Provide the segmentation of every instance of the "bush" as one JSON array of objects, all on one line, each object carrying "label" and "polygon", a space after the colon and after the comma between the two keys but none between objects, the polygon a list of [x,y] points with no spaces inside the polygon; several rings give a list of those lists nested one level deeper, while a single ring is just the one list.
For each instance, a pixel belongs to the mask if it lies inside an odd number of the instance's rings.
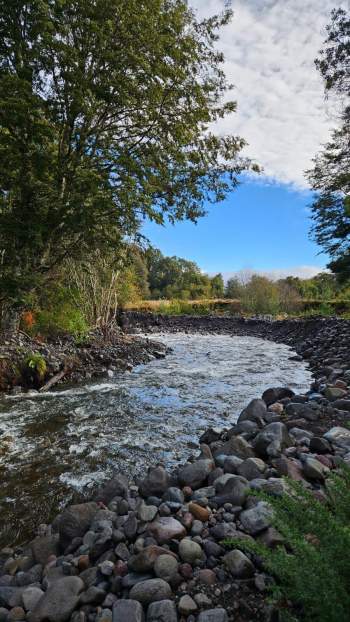
[{"label": "bush", "polygon": [[[263,558],[265,567],[275,578],[276,582],[272,589],[274,601],[280,608],[282,619],[304,620],[306,622],[348,622],[350,613],[350,469],[345,467],[339,471],[330,475],[327,482],[327,497],[325,502],[318,501],[310,491],[305,490],[300,482],[288,482],[291,492],[280,497],[267,497],[274,510],[274,527],[281,533],[285,540],[285,546],[270,549],[258,542],[241,542],[239,548],[251,550]],[[294,605],[290,610],[286,606],[289,600]],[[237,548],[237,541],[226,543]]]},{"label": "bush", "polygon": [[43,356],[37,353],[30,353],[25,359],[23,364],[22,373],[23,378],[27,384],[31,386],[40,387],[45,377],[47,370],[47,365],[45,360]]},{"label": "bush", "polygon": [[81,311],[73,306],[66,304],[52,310],[42,310],[37,313],[36,320],[34,327],[35,332],[42,334],[43,336],[54,337],[64,334],[70,334],[78,338],[80,338],[88,332],[89,328],[87,323]]}]

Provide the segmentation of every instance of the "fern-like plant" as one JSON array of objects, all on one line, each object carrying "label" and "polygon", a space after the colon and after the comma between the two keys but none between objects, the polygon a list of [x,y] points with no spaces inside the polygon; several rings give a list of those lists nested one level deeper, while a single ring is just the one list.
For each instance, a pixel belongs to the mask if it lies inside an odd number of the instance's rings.
[{"label": "fern-like plant", "polygon": [[25,366],[30,373],[31,371],[31,375],[36,375],[38,380],[42,380],[46,374],[47,368],[46,362],[43,356],[39,354],[31,354],[26,358],[25,362]]},{"label": "fern-like plant", "polygon": [[[282,619],[302,620],[306,622],[349,622],[350,618],[350,469],[345,467],[329,476],[327,483],[326,498],[324,502],[315,498],[311,491],[305,489],[300,482],[288,481],[289,493],[279,497],[267,497],[274,510],[273,525],[285,539],[285,545],[270,549],[259,541],[251,542],[243,541],[238,544],[237,540],[224,542],[228,546],[252,551],[262,557],[266,570],[276,579],[272,589],[273,600],[279,606]],[[292,607],[285,606],[292,602]]]}]

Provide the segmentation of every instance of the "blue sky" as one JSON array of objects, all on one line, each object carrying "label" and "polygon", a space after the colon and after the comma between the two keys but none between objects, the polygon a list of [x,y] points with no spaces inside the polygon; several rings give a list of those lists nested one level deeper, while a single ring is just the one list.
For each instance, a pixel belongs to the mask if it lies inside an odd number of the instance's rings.
[{"label": "blue sky", "polygon": [[[259,183],[247,181],[222,204],[209,208],[209,215],[201,220],[196,227],[188,222],[165,228],[150,224],[145,225],[145,235],[166,254],[176,255],[195,260],[204,271],[229,273],[241,269],[249,268],[275,275],[280,272],[308,276],[315,274],[327,264],[327,257],[318,254],[319,249],[308,238],[310,223],[307,207],[312,198],[303,172],[312,166],[312,159],[327,140],[334,121],[330,104],[325,101],[322,80],[315,68],[314,60],[323,44],[332,9],[347,5],[347,0],[239,0],[232,0],[234,15],[232,22],[223,29],[218,45],[225,57],[224,69],[229,82],[235,87],[231,95],[237,100],[237,112],[219,121],[214,130],[220,134],[238,134],[249,142],[243,154],[251,157],[263,167],[264,171]],[[219,13],[224,6],[224,0],[188,0],[200,18]]]},{"label": "blue sky", "polygon": [[228,276],[233,272],[249,269],[253,271],[266,272],[272,276],[282,274],[296,274],[307,277],[316,273],[324,267],[327,261],[327,256],[317,254],[320,250],[308,237],[310,222],[308,206],[312,198],[311,191],[291,189],[282,183],[269,185],[246,180],[222,203],[209,207],[207,216],[200,219],[197,224],[186,222],[169,225],[163,227],[153,223],[145,223],[144,234],[150,239],[151,243],[167,255],[176,255],[196,261],[203,271],[211,273],[221,272]]}]

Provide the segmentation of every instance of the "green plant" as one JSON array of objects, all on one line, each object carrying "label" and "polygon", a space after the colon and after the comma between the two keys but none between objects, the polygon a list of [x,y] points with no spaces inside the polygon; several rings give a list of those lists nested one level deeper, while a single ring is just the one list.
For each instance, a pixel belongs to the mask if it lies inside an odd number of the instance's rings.
[{"label": "green plant", "polygon": [[43,356],[39,354],[30,354],[25,360],[25,367],[30,373],[30,375],[36,375],[39,380],[42,380],[45,376],[47,369],[47,365],[45,360]]},{"label": "green plant", "polygon": [[[276,580],[272,588],[272,595],[275,602],[280,608],[282,619],[304,620],[306,622],[349,622],[350,604],[350,469],[346,467],[330,475],[327,481],[326,498],[324,502],[320,501],[299,482],[288,481],[289,493],[279,497],[267,497],[274,510],[273,525],[284,538],[285,545],[270,549],[260,542],[248,542],[226,541],[228,546],[252,551],[261,557],[266,568]],[[292,602],[292,608],[285,608],[288,602]],[[266,500],[266,496],[258,494]]]}]

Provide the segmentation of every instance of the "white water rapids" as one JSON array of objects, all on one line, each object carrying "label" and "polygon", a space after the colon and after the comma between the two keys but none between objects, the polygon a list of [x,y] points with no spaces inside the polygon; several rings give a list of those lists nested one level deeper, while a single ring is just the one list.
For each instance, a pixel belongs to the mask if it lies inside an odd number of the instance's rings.
[{"label": "white water rapids", "polygon": [[221,335],[178,334],[151,335],[174,349],[165,359],[156,359],[129,372],[123,372],[110,379],[49,393],[2,398],[0,402],[0,470],[1,476],[0,507],[4,537],[7,541],[30,534],[39,523],[47,521],[76,492],[85,492],[117,470],[139,475],[143,474],[149,464],[161,461],[169,466],[186,459],[197,445],[200,434],[209,427],[230,427],[249,400],[260,396],[267,387],[288,386],[298,393],[309,389],[311,375],[304,362],[290,361],[293,351],[287,346],[256,338]]}]

